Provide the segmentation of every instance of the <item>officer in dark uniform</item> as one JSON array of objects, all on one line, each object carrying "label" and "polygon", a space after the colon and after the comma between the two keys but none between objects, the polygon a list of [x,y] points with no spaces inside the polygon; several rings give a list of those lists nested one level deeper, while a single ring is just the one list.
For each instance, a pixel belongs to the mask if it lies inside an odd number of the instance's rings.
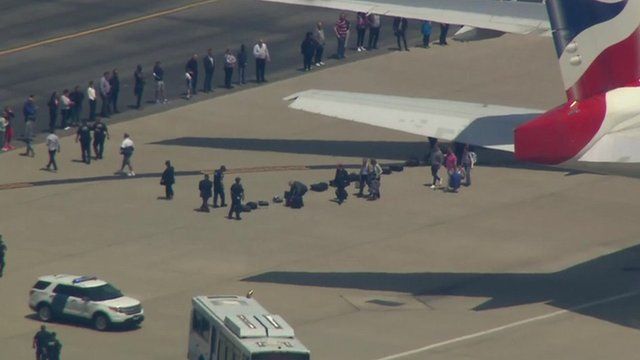
[{"label": "officer in dark uniform", "polygon": [[336,186],[336,196],[338,204],[341,205],[345,201],[348,196],[347,192],[345,189],[349,184],[349,177],[348,172],[344,168],[342,164],[338,164],[335,175],[334,179],[334,183]]},{"label": "officer in dark uniform", "polygon": [[56,333],[52,332],[48,342],[47,341],[46,349],[47,359],[50,360],[60,360],[60,356],[62,345],[60,341],[56,338]]},{"label": "officer in dark uniform", "polygon": [[51,336],[51,334],[46,330],[46,326],[42,325],[39,331],[35,334],[33,339],[32,348],[36,349],[36,360],[46,360],[46,353],[47,345]]},{"label": "officer in dark uniform", "polygon": [[289,206],[293,208],[300,208],[304,206],[303,197],[308,190],[307,186],[299,181],[295,180],[292,180],[288,183],[290,187],[289,192],[285,192],[285,206]]},{"label": "officer in dark uniform", "polygon": [[223,165],[217,170],[215,170],[214,175],[213,187],[214,191],[213,200],[213,207],[216,208],[218,207],[217,202],[218,204],[218,196],[221,200],[221,206],[226,207],[227,205],[225,199],[224,185],[223,184],[224,172],[226,171],[226,167]]},{"label": "officer in dark uniform", "polygon": [[199,211],[209,212],[208,200],[212,195],[212,188],[213,184],[210,179],[208,174],[204,174],[204,179],[199,182],[199,186],[200,196],[202,199],[202,204]]},{"label": "officer in dark uniform", "polygon": [[91,154],[90,150],[91,144],[91,128],[87,125],[86,121],[83,121],[82,125],[78,128],[76,137],[75,142],[80,141],[82,156],[82,161],[90,165],[91,159]]},{"label": "officer in dark uniform", "polygon": [[241,178],[236,176],[234,185],[232,185],[230,190],[232,203],[228,215],[228,219],[233,219],[232,215],[235,211],[236,216],[236,220],[241,220],[240,215],[242,205],[242,201],[244,198],[244,191],[243,187],[240,182]]},{"label": "officer in dark uniform", "polygon": [[3,275],[3,272],[6,264],[5,260],[5,256],[7,249],[6,245],[3,241],[2,239],[2,235],[0,235],[0,279]]},{"label": "officer in dark uniform", "polygon": [[165,161],[166,168],[161,177],[160,183],[165,186],[165,197],[167,200],[171,200],[174,194],[172,186],[175,182],[175,173],[174,168],[171,164],[169,160]]},{"label": "officer in dark uniform", "polygon": [[106,124],[102,121],[99,117],[93,125],[94,137],[93,144],[94,152],[96,155],[96,159],[102,159],[103,155],[105,139],[109,139],[110,137]]}]

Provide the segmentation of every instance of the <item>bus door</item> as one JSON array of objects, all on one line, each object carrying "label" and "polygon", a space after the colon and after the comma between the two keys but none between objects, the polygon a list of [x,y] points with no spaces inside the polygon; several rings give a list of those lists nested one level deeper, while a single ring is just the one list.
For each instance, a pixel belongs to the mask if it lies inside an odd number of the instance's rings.
[{"label": "bus door", "polygon": [[189,360],[207,360],[211,359],[211,352],[210,354],[211,347],[209,343],[212,331],[212,326],[210,321],[194,309],[192,315],[189,342]]}]

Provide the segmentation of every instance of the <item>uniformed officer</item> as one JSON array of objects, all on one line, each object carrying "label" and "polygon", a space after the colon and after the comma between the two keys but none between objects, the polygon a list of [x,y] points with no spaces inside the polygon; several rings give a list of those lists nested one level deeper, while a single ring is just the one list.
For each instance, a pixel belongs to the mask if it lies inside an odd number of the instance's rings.
[{"label": "uniformed officer", "polygon": [[165,194],[167,200],[171,200],[174,194],[172,186],[175,182],[175,173],[174,168],[171,164],[169,160],[165,161],[166,168],[162,175],[160,184],[165,186]]},{"label": "uniformed officer", "polygon": [[226,207],[227,205],[225,199],[224,185],[223,184],[224,172],[226,171],[226,167],[223,165],[217,170],[215,170],[214,175],[213,188],[214,192],[213,199],[213,207],[216,208],[218,207],[218,196],[221,200],[221,206]]},{"label": "uniformed officer", "polygon": [[336,195],[337,203],[340,205],[345,201],[348,196],[348,192],[344,189],[349,185],[349,177],[348,172],[344,168],[342,164],[338,164],[337,167],[334,179],[334,183],[336,186]]},{"label": "uniformed officer", "polygon": [[199,186],[200,196],[202,199],[202,204],[199,211],[209,212],[208,200],[212,195],[212,188],[213,184],[210,180],[209,174],[205,174],[204,179],[199,182]]},{"label": "uniformed officer", "polygon": [[102,159],[103,155],[105,139],[109,139],[110,136],[106,125],[99,117],[93,125],[94,137],[93,144],[94,152],[96,155],[96,159]]},{"label": "uniformed officer", "polygon": [[241,220],[240,216],[242,200],[244,199],[244,191],[243,187],[240,182],[241,182],[241,177],[235,177],[235,183],[232,185],[230,190],[232,203],[228,215],[228,219],[233,219],[232,215],[235,211],[236,216],[236,220]]},{"label": "uniformed officer", "polygon": [[6,264],[5,260],[5,256],[7,249],[6,245],[3,241],[2,239],[2,235],[0,235],[0,279],[3,275],[3,272]]},{"label": "uniformed officer", "polygon": [[46,353],[47,345],[51,336],[51,334],[46,330],[46,326],[42,325],[39,331],[35,334],[33,339],[32,348],[36,349],[36,360],[46,360]]},{"label": "uniformed officer", "polygon": [[60,356],[62,345],[60,341],[56,338],[56,333],[52,332],[48,342],[47,343],[46,349],[47,359],[50,360],[60,360]]},{"label": "uniformed officer", "polygon": [[82,156],[82,161],[90,165],[91,159],[91,152],[90,148],[91,144],[91,128],[87,125],[86,121],[83,121],[82,125],[78,128],[76,137],[75,142],[80,141]]}]

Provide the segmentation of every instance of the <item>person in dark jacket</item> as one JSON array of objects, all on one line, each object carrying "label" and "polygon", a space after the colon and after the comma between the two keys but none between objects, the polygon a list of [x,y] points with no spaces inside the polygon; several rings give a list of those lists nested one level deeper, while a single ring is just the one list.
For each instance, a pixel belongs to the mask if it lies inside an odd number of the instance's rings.
[{"label": "person in dark jacket", "polygon": [[141,101],[143,93],[145,83],[144,76],[141,65],[137,65],[136,69],[134,73],[134,94],[136,97],[136,109],[141,109]]},{"label": "person in dark jacket", "polygon": [[191,94],[194,95],[197,93],[197,85],[198,71],[198,67],[197,54],[193,54],[193,56],[187,62],[185,67],[185,71],[190,73],[192,77],[191,84]]},{"label": "person in dark jacket", "polygon": [[91,128],[87,125],[86,121],[83,121],[82,125],[78,127],[77,134],[75,142],[80,142],[81,148],[82,157],[82,161],[86,163],[86,164],[90,164],[91,160]]},{"label": "person in dark jacket", "polygon": [[345,189],[349,184],[349,177],[348,172],[344,168],[342,164],[338,164],[337,167],[334,179],[334,183],[336,187],[336,195],[337,203],[340,205],[347,199],[348,195]]},{"label": "person in dark jacket", "polygon": [[51,95],[47,105],[49,109],[49,130],[54,130],[56,126],[57,119],[57,115],[59,108],[59,101],[58,96],[56,91],[54,91]]},{"label": "person in dark jacket", "polygon": [[36,359],[41,360],[45,359],[46,355],[47,345],[50,339],[52,334],[48,332],[45,325],[41,325],[40,330],[34,335],[32,344],[32,348],[36,350]]},{"label": "person in dark jacket", "polygon": [[200,196],[202,200],[202,204],[199,210],[205,212],[209,212],[208,202],[212,195],[212,188],[213,184],[210,179],[208,174],[204,174],[204,179],[199,182],[199,186]]},{"label": "person in dark jacket", "polygon": [[7,253],[7,248],[4,242],[3,243],[2,235],[0,235],[0,279],[3,275],[3,274],[6,264],[5,257],[6,251]]},{"label": "person in dark jacket", "polygon": [[110,137],[107,126],[101,119],[102,118],[97,118],[96,122],[93,125],[94,137],[93,146],[94,152],[96,155],[96,159],[102,159],[103,157],[105,139],[109,139]]},{"label": "person in dark jacket", "polygon": [[227,217],[229,219],[233,219],[232,215],[235,211],[236,220],[241,220],[240,215],[242,208],[242,202],[244,199],[244,189],[241,183],[240,184],[241,180],[240,176],[235,178],[235,183],[231,186],[230,190],[232,203]]},{"label": "person in dark jacket", "polygon": [[238,84],[245,84],[246,82],[246,67],[248,58],[244,43],[243,45],[242,43],[241,45],[237,55],[238,80]]},{"label": "person in dark jacket", "polygon": [[76,126],[80,126],[81,120],[82,110],[84,98],[85,97],[83,92],[78,85],[75,85],[74,90],[70,93],[69,97],[73,104],[70,111],[71,113],[71,124]]},{"label": "person in dark jacket", "polygon": [[172,200],[173,196],[174,196],[173,185],[175,182],[175,173],[174,168],[171,164],[169,160],[164,162],[166,167],[161,177],[160,185],[165,186],[165,200]]},{"label": "person in dark jacket", "polygon": [[62,346],[61,342],[57,339],[56,334],[56,332],[51,332],[50,336],[46,345],[46,352],[47,360],[60,360],[60,357]]},{"label": "person in dark jacket", "polygon": [[221,202],[220,206],[225,207],[227,206],[225,199],[224,184],[223,185],[224,174],[225,170],[226,172],[226,168],[223,164],[219,169],[214,171],[213,190],[214,188],[213,203],[213,207],[216,208],[218,207],[218,197],[220,197]]},{"label": "person in dark jacket", "polygon": [[303,207],[304,205],[303,197],[306,193],[308,189],[306,185],[298,181],[291,180],[288,184],[290,188],[289,191],[285,192],[285,206],[289,206],[293,208]]},{"label": "person in dark jacket", "polygon": [[117,106],[120,88],[120,82],[117,69],[113,69],[110,77],[109,82],[111,86],[110,101],[111,101],[113,113],[119,113],[118,107]]},{"label": "person in dark jacket", "polygon": [[439,45],[448,45],[447,41],[446,40],[449,28],[449,24],[441,23],[440,26],[440,32],[439,41]]},{"label": "person in dark jacket", "polygon": [[312,60],[315,53],[317,47],[317,43],[313,36],[312,32],[307,32],[305,38],[301,44],[301,53],[303,56],[303,65],[304,71],[311,71]]},{"label": "person in dark jacket", "polygon": [[207,50],[207,55],[203,59],[203,65],[205,73],[204,86],[204,92],[210,92],[214,90],[212,84],[215,67],[215,60],[213,56],[212,50],[211,48]]},{"label": "person in dark jacket", "polygon": [[402,40],[406,51],[410,51],[407,46],[406,35],[406,31],[408,26],[408,22],[406,18],[402,17],[395,17],[393,23],[393,30],[397,40],[398,50],[402,50],[401,41]]}]

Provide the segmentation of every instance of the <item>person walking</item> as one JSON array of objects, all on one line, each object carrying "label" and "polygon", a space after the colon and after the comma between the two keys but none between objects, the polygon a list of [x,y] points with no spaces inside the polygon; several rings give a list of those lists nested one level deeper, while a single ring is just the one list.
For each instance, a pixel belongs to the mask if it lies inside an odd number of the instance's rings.
[{"label": "person walking", "polygon": [[130,137],[131,136],[127,133],[124,134],[124,139],[122,143],[120,148],[120,152],[123,156],[122,163],[119,173],[123,174],[126,165],[130,171],[126,174],[129,176],[136,176],[132,165],[131,160],[134,150],[134,143]]},{"label": "person walking", "polygon": [[87,89],[87,97],[89,105],[89,115],[88,117],[89,121],[95,121],[96,115],[97,100],[96,96],[96,92],[93,81],[89,81]]},{"label": "person walking", "polygon": [[141,102],[144,89],[145,81],[143,72],[142,65],[138,64],[134,73],[134,94],[136,97],[136,109],[141,109]]},{"label": "person walking", "polygon": [[382,169],[379,163],[374,159],[370,160],[371,167],[370,178],[371,178],[370,187],[370,193],[369,200],[378,200],[381,196],[381,181]]},{"label": "person walking", "polygon": [[324,49],[326,42],[325,34],[323,24],[320,20],[316,25],[314,32],[314,38],[316,42],[315,56],[314,61],[317,67],[325,65],[323,61],[322,62]]},{"label": "person walking", "polygon": [[47,104],[47,105],[49,109],[49,130],[55,129],[57,121],[57,116],[60,105],[60,104],[56,90],[51,95]]},{"label": "person walking", "polygon": [[75,141],[76,143],[80,142],[82,158],[82,161],[86,163],[86,164],[90,164],[91,160],[91,128],[87,125],[86,121],[83,121],[82,125],[78,127],[76,136]]},{"label": "person walking", "polygon": [[345,190],[348,185],[349,187],[349,176],[347,172],[344,168],[342,164],[338,164],[336,170],[334,178],[334,183],[336,187],[336,195],[337,203],[340,205],[347,199],[348,195],[347,191]]},{"label": "person walking", "polygon": [[73,104],[70,110],[71,116],[71,124],[74,126],[79,126],[81,122],[82,108],[82,104],[84,100],[84,93],[80,89],[79,85],[75,85],[74,90],[70,93],[69,97]]},{"label": "person walking", "polygon": [[423,47],[425,48],[429,48],[430,46],[430,38],[432,30],[432,25],[430,21],[428,20],[424,20],[421,27],[421,31],[423,38]]},{"label": "person walking", "polygon": [[109,82],[110,74],[108,71],[105,71],[99,82],[99,92],[102,104],[100,116],[104,118],[105,117],[109,117],[111,113],[110,105],[111,99],[110,101],[111,86]]},{"label": "person walking", "polygon": [[238,79],[238,84],[245,84],[246,82],[246,67],[248,59],[247,53],[244,44],[241,44],[237,56]]},{"label": "person walking", "polygon": [[212,53],[212,49],[210,47],[207,51],[207,55],[203,59],[203,65],[205,72],[204,88],[204,92],[207,93],[213,91],[213,84],[212,86],[214,72],[215,68],[215,60]]},{"label": "person walking", "polygon": [[408,26],[408,22],[406,18],[402,17],[395,17],[393,23],[393,30],[397,40],[398,50],[402,51],[401,40],[404,45],[405,51],[409,51],[407,46],[406,35],[406,31]]},{"label": "person walking", "polygon": [[367,15],[363,12],[358,12],[356,21],[357,39],[357,51],[359,52],[366,51],[366,48],[364,46],[364,40],[366,32],[368,25],[368,20]]},{"label": "person walking", "polygon": [[60,357],[62,346],[61,342],[57,339],[57,336],[55,332],[51,332],[50,336],[46,345],[46,352],[47,360],[60,360]]},{"label": "person walking", "polygon": [[464,170],[465,177],[465,181],[464,186],[471,186],[471,171],[474,166],[477,160],[477,156],[475,152],[471,151],[469,145],[465,144],[463,152],[461,158],[461,164]]},{"label": "person walking", "polygon": [[266,44],[263,39],[259,39],[255,45],[253,49],[253,54],[255,59],[256,65],[256,79],[257,83],[266,82],[265,76],[266,64],[270,60],[270,56],[268,48]]},{"label": "person walking", "polygon": [[36,356],[36,360],[48,360],[46,353],[47,346],[52,335],[47,331],[46,325],[41,325],[40,330],[34,335],[32,343],[32,348],[36,350],[35,354]]},{"label": "person walking", "polygon": [[0,235],[0,278],[4,277],[3,276],[4,270],[6,266],[6,260],[5,258],[7,250],[7,247],[2,238],[2,235]]},{"label": "person walking", "polygon": [[213,201],[213,207],[218,209],[218,197],[220,198],[221,204],[220,206],[225,207],[227,206],[225,199],[224,184],[223,185],[224,176],[224,172],[226,172],[226,168],[223,164],[220,168],[214,171],[213,190],[214,190]]},{"label": "person walking", "polygon": [[37,114],[37,107],[35,103],[35,95],[30,95],[25,101],[23,105],[23,112],[25,124],[25,128],[23,136],[25,138],[33,138],[35,134],[35,126]]},{"label": "person walking", "polygon": [[165,187],[165,200],[172,200],[173,196],[174,196],[173,185],[175,182],[175,172],[174,168],[168,159],[165,163],[165,169],[162,174],[160,184]]},{"label": "person walking", "polygon": [[8,106],[4,108],[3,117],[5,126],[5,133],[4,142],[3,146],[1,150],[4,151],[10,151],[16,148],[10,144],[13,138],[14,132],[14,128],[13,124],[15,116],[14,111]]},{"label": "person walking", "polygon": [[198,58],[197,54],[193,54],[191,58],[188,61],[185,66],[185,70],[186,72],[190,72],[192,78],[191,85],[191,94],[196,96],[197,92],[197,88],[198,70],[198,63],[197,58]]},{"label": "person walking", "polygon": [[68,130],[68,122],[70,115],[70,110],[73,105],[73,103],[69,97],[69,90],[64,88],[63,93],[60,97],[60,102],[61,124],[61,128],[67,130]]},{"label": "person walking", "polygon": [[233,87],[231,83],[232,81],[233,72],[237,62],[236,56],[232,53],[230,49],[226,49],[224,56],[224,61],[225,83],[225,87],[228,89],[232,89]]},{"label": "person walking", "polygon": [[241,220],[240,213],[242,209],[242,202],[244,199],[244,189],[241,183],[241,178],[236,176],[235,182],[230,189],[232,204],[231,204],[227,218],[229,219],[233,219],[232,215],[235,211],[235,220]]},{"label": "person walking", "polygon": [[55,129],[50,129],[50,132],[46,139],[46,144],[48,151],[49,157],[49,161],[45,168],[48,172],[52,165],[54,172],[58,170],[57,164],[55,160],[56,154],[60,152],[61,148],[59,138],[55,133]]},{"label": "person walking", "polygon": [[25,142],[26,149],[25,147],[25,153],[21,153],[20,155],[30,157],[32,158],[35,157],[35,153],[34,149],[32,145],[33,141],[33,137],[26,137],[22,140]]},{"label": "person walking", "polygon": [[103,159],[103,156],[105,139],[109,139],[110,137],[107,126],[99,117],[93,125],[94,136],[93,145],[94,152],[96,156],[96,159]]},{"label": "person walking", "polygon": [[440,30],[439,41],[439,45],[443,46],[448,44],[446,40],[449,28],[450,25],[445,23],[440,23]]},{"label": "person walking", "polygon": [[156,104],[164,103],[168,102],[165,92],[164,71],[161,65],[161,61],[156,61],[153,68],[153,74],[152,74],[155,84],[155,100]]},{"label": "person walking", "polygon": [[210,180],[208,174],[204,174],[204,179],[200,181],[198,186],[202,202],[201,207],[198,209],[203,212],[210,212],[208,202],[212,195],[212,188],[213,184]]},{"label": "person walking", "polygon": [[345,13],[341,13],[337,22],[334,27],[334,32],[336,36],[337,40],[337,58],[341,59],[345,58],[346,41],[349,33],[350,25],[347,19]]},{"label": "person walking", "polygon": [[432,179],[432,184],[430,188],[435,190],[438,185],[439,187],[441,183],[441,179],[438,174],[438,173],[444,161],[444,157],[441,149],[437,141],[433,146],[430,155],[429,161],[433,180]]},{"label": "person walking", "polygon": [[118,73],[117,69],[113,69],[110,77],[109,81],[111,88],[110,98],[111,106],[113,113],[119,113],[118,106],[117,107],[120,89],[120,82]]},{"label": "person walking", "polygon": [[313,32],[307,32],[305,38],[301,44],[300,49],[301,53],[303,56],[303,67],[304,71],[311,71],[312,60],[315,53],[317,47],[317,43],[313,37]]},{"label": "person walking", "polygon": [[376,14],[369,14],[368,19],[369,30],[369,34],[368,49],[378,49],[378,42],[380,31],[381,25],[380,16]]}]

